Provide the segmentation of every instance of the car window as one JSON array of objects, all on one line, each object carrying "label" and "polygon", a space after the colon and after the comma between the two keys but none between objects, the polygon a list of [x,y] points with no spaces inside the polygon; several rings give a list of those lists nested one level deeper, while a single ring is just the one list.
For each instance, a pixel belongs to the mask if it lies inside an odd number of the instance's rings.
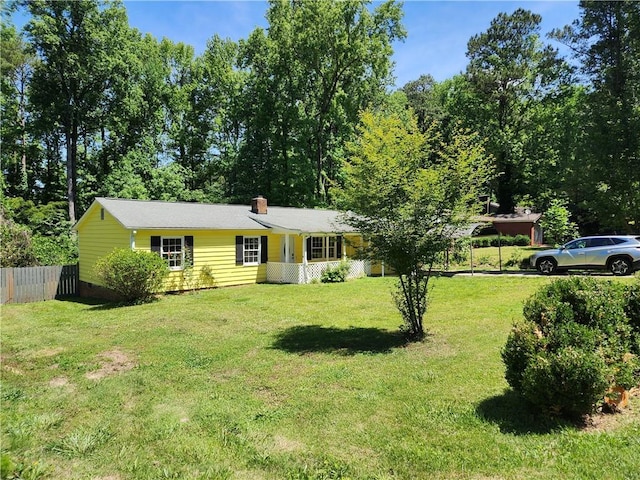
[{"label": "car window", "polygon": [[587,243],[587,247],[597,247],[608,246],[612,245],[612,239],[609,237],[602,237],[598,238],[594,238],[588,239]]},{"label": "car window", "polygon": [[612,238],[612,240],[616,245],[621,244],[626,242],[628,240],[621,238]]},{"label": "car window", "polygon": [[566,249],[574,249],[585,248],[586,246],[586,240],[584,239],[580,239],[569,243],[566,245]]}]

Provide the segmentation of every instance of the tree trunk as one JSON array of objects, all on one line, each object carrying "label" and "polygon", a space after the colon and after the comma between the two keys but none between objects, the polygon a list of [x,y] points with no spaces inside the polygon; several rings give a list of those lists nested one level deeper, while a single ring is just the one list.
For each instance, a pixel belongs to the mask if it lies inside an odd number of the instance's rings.
[{"label": "tree trunk", "polygon": [[67,186],[68,211],[70,223],[75,224],[76,220],[76,196],[77,174],[76,162],[77,160],[77,123],[72,121],[72,125],[66,129],[65,135],[66,137],[66,154]]}]

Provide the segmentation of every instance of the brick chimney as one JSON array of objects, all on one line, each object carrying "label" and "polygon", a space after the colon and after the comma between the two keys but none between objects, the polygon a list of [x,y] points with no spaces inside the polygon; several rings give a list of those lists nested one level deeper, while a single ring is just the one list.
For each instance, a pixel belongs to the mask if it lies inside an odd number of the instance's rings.
[{"label": "brick chimney", "polygon": [[267,199],[262,196],[263,195],[259,195],[251,200],[251,212],[255,214],[267,214]]}]

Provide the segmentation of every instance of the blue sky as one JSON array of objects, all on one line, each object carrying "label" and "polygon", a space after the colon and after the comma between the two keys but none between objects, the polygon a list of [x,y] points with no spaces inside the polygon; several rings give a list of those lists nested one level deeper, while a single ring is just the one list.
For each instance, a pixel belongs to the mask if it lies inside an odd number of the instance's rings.
[{"label": "blue sky", "polygon": [[[577,19],[579,14],[578,1],[551,0],[547,1],[531,0],[519,0],[505,1],[412,0],[403,2],[405,15],[403,21],[409,37],[404,41],[394,44],[394,55],[396,83],[399,87],[423,74],[430,74],[439,82],[465,70],[466,64],[466,45],[471,36],[486,31],[492,19],[502,12],[511,13],[520,7],[530,10],[541,15],[543,20],[541,28],[543,36],[554,28],[559,28]],[[236,40],[247,37],[255,27],[267,27],[265,15],[268,6],[267,2],[255,0],[199,1],[182,1],[137,0],[124,2],[128,15],[130,25],[145,33],[150,33],[159,39],[166,37],[175,42],[182,42],[193,46],[198,54],[204,50],[207,40],[217,33],[221,37]]]}]

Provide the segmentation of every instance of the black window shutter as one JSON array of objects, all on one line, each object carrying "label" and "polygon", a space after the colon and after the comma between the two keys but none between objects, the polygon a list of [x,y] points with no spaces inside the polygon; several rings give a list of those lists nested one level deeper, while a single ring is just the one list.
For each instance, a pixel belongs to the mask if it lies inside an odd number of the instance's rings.
[{"label": "black window shutter", "polygon": [[336,243],[336,258],[341,259],[342,259],[342,236],[337,236]]},{"label": "black window shutter", "polygon": [[306,254],[307,260],[311,260],[312,258],[312,254],[311,250],[312,246],[312,238],[310,237],[308,237],[306,241]]},{"label": "black window shutter", "polygon": [[243,265],[243,255],[244,241],[244,237],[242,236],[236,236],[235,238],[236,252],[236,265]]},{"label": "black window shutter", "polygon": [[155,253],[161,254],[161,237],[159,236],[152,236],[150,237],[151,251],[153,252],[157,252]]},{"label": "black window shutter", "polygon": [[193,266],[195,262],[194,257],[194,236],[184,236],[185,261],[190,265],[187,266]]},{"label": "black window shutter", "polygon": [[268,237],[266,236],[261,236],[261,257],[260,262],[263,263],[267,263],[268,259]]}]

